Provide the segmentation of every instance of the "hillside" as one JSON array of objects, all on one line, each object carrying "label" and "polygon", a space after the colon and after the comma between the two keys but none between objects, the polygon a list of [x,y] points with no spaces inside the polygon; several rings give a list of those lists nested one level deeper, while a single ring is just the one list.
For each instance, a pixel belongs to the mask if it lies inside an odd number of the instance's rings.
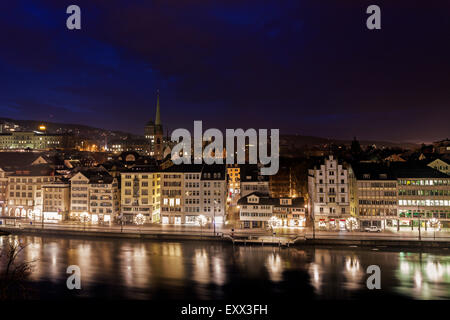
[{"label": "hillside", "polygon": [[126,137],[137,138],[141,138],[140,136],[120,131],[114,131],[78,124],[71,124],[48,122],[43,122],[32,120],[18,120],[6,118],[0,118],[0,124],[14,124],[20,126],[19,130],[26,131],[32,131],[36,130],[42,124],[46,125],[48,132],[53,133],[70,133],[81,138],[96,140],[104,140],[106,137],[108,141],[109,140],[122,139]]},{"label": "hillside", "polygon": [[[335,144],[339,145],[341,144],[350,145],[353,140],[342,140],[330,138],[319,137],[313,136],[291,135],[282,135],[280,139],[280,145],[285,144],[295,148],[300,148],[305,146],[309,146],[331,144]],[[414,149],[420,146],[417,144],[406,142],[392,142],[388,141],[368,140],[359,140],[361,146],[375,145],[378,147],[397,147],[405,149]]]},{"label": "hillside", "polygon": [[[48,132],[55,133],[71,133],[79,137],[95,140],[105,140],[105,138],[109,141],[121,139],[128,137],[133,139],[142,138],[142,136],[120,131],[114,131],[78,124],[70,124],[49,122],[45,122]],[[294,135],[282,135],[280,138],[280,146],[288,146],[295,149],[301,148],[307,146],[315,146],[333,143],[334,144],[351,144],[351,140],[340,140],[336,139],[312,136]],[[360,142],[361,146],[374,145],[378,147],[398,147],[406,149],[413,149],[420,146],[412,143],[401,142],[377,141],[373,140],[361,140]],[[14,124],[20,126],[19,130],[31,131],[37,129],[42,122],[31,120],[18,120],[6,118],[0,118],[0,124]]]}]

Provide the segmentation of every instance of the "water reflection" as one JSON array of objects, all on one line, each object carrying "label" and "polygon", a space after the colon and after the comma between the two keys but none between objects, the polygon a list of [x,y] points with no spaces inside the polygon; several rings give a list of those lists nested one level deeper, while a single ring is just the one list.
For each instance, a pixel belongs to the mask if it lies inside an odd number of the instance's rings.
[{"label": "water reflection", "polygon": [[[27,244],[20,259],[36,262],[30,280],[43,286],[40,294],[51,298],[70,297],[74,294],[65,289],[66,273],[68,265],[77,265],[81,268],[83,296],[142,299],[161,298],[222,299],[235,297],[234,289],[242,283],[250,283],[249,293],[256,296],[271,293],[285,293],[293,297],[301,297],[302,289],[310,285],[319,298],[352,298],[366,291],[367,267],[373,264],[379,265],[382,273],[382,292],[397,294],[419,299],[450,298],[450,257],[442,254],[420,253],[359,249],[331,248],[284,249],[269,247],[247,247],[197,242],[154,242],[102,240],[91,240],[43,237],[10,236],[0,238],[0,247],[4,249],[9,242]],[[54,284],[49,291],[48,283]],[[4,257],[0,266],[4,268]]]},{"label": "water reflection", "polygon": [[345,256],[345,268],[343,272],[346,278],[345,285],[347,289],[352,290],[356,290],[360,288],[363,283],[364,272],[361,267],[359,258],[356,256]]},{"label": "water reflection", "polygon": [[223,285],[226,281],[225,274],[226,274],[225,263],[223,258],[221,257],[213,257],[212,260],[212,265],[213,275],[212,279],[213,283],[219,286]]},{"label": "water reflection", "polygon": [[219,252],[211,254],[208,249],[203,248],[199,249],[195,249],[192,263],[193,265],[192,279],[198,283],[205,284],[212,283],[219,286],[223,285],[225,282],[225,262],[223,258]]},{"label": "water reflection", "polygon": [[320,265],[316,263],[311,263],[308,270],[311,279],[311,283],[315,290],[318,295],[322,294],[321,293],[321,289],[322,281],[321,275],[322,271]]},{"label": "water reflection", "polygon": [[193,279],[198,282],[203,283],[208,283],[210,279],[208,257],[205,249],[196,249],[195,252],[193,259],[193,266],[194,264],[193,271]]},{"label": "water reflection", "polygon": [[148,262],[147,252],[143,244],[139,244],[135,246],[125,245],[121,248],[122,255],[121,253],[120,265],[119,269],[122,271],[122,275],[121,275],[125,282],[126,286],[142,288],[146,288],[149,282],[149,277],[151,273],[150,265]]},{"label": "water reflection", "polygon": [[284,269],[283,267],[283,263],[282,259],[278,253],[274,253],[268,256],[265,264],[271,281],[278,282],[282,280],[282,274]]},{"label": "water reflection", "polygon": [[180,243],[160,243],[157,245],[161,245],[162,250],[160,251],[160,255],[155,256],[156,260],[151,260],[158,266],[157,271],[165,278],[180,280],[183,280],[185,276],[184,264],[182,250]]},{"label": "water reflection", "polygon": [[399,252],[399,265],[396,274],[396,276],[400,282],[396,290],[403,294],[407,292],[417,299],[448,299],[450,292],[450,257],[446,255],[444,256],[439,256],[423,253],[409,253]]}]

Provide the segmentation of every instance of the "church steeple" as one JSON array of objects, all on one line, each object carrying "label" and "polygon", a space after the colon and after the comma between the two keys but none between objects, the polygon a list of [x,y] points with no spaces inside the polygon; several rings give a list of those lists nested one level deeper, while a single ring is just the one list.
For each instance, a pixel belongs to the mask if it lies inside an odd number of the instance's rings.
[{"label": "church steeple", "polygon": [[159,92],[159,88],[157,91],[157,103],[156,110],[155,125],[161,125],[160,113],[160,109]]}]

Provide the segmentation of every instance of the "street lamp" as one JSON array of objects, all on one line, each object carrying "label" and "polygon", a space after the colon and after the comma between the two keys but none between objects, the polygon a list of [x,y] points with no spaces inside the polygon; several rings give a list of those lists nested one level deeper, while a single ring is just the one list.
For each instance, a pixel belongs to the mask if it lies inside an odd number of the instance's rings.
[{"label": "street lamp", "polygon": [[421,216],[419,208],[419,203],[417,206],[418,211],[419,223],[419,241],[421,241],[421,218],[420,220]]},{"label": "street lamp", "polygon": [[40,213],[41,217],[41,225],[43,230],[44,228],[44,215],[43,211],[39,210],[40,209],[36,209],[32,211],[34,211],[34,217],[35,215],[34,219],[36,220],[36,215],[37,217]]},{"label": "street lamp", "polygon": [[86,223],[90,221],[90,216],[88,212],[82,212],[80,215],[80,220],[84,225],[84,231],[86,227]]},{"label": "street lamp", "polygon": [[119,215],[121,229],[120,230],[121,234],[123,232],[123,228],[124,220],[123,222],[124,217],[123,213]]},{"label": "street lamp", "polygon": [[200,226],[201,228],[201,237],[202,235],[202,228],[206,222],[206,219],[204,215],[199,215],[198,217]]},{"label": "street lamp", "polygon": [[431,227],[433,227],[433,235],[434,241],[436,238],[436,229],[440,230],[440,221],[434,217],[428,221],[427,224]]},{"label": "street lamp", "polygon": [[351,217],[346,220],[347,227],[352,233],[353,229],[357,229],[357,219],[353,217]]},{"label": "street lamp", "polygon": [[136,215],[134,219],[135,225],[136,223],[139,227],[138,226],[139,233],[141,232],[140,227],[141,226],[145,223],[145,216],[140,213]]},{"label": "street lamp", "polygon": [[[312,224],[313,230],[313,240],[315,240],[315,218],[313,210],[311,213]],[[307,210],[309,214],[309,205],[307,203],[305,206],[305,210]]]},{"label": "street lamp", "polygon": [[215,200],[214,199],[213,214],[213,224],[214,236],[216,236],[216,228],[215,213],[217,201]]}]

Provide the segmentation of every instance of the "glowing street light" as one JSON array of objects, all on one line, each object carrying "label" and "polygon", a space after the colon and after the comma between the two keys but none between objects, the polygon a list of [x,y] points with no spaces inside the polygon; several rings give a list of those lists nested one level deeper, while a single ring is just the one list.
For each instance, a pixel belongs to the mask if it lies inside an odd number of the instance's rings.
[{"label": "glowing street light", "polygon": [[136,215],[134,219],[135,224],[139,225],[143,225],[145,223],[145,219],[144,215],[143,215],[139,213],[139,214]]},{"label": "glowing street light", "polygon": [[138,214],[134,217],[134,223],[139,226],[139,233],[140,231],[140,227],[145,223],[145,219],[146,220],[144,215],[140,213]]},{"label": "glowing street light", "polygon": [[439,232],[441,228],[441,224],[439,220],[438,219],[433,217],[433,218],[426,222],[428,227],[433,227],[433,230],[434,238],[435,240],[436,232],[436,228]]},{"label": "glowing street light", "polygon": [[347,229],[350,229],[350,231],[354,231],[353,230],[358,228],[358,223],[356,218],[352,217],[351,217],[346,220],[346,225]]},{"label": "glowing street light", "polygon": [[273,228],[279,226],[281,223],[281,219],[277,218],[276,216],[272,216],[269,220],[269,225]]},{"label": "glowing street light", "polygon": [[198,218],[198,223],[200,224],[201,228],[201,236],[202,234],[202,230],[203,226],[207,223],[207,219],[204,215],[200,215],[196,218]]},{"label": "glowing street light", "polygon": [[82,212],[79,217],[81,222],[84,224],[84,229],[85,231],[86,223],[88,223],[89,222],[91,218],[88,212]]}]

